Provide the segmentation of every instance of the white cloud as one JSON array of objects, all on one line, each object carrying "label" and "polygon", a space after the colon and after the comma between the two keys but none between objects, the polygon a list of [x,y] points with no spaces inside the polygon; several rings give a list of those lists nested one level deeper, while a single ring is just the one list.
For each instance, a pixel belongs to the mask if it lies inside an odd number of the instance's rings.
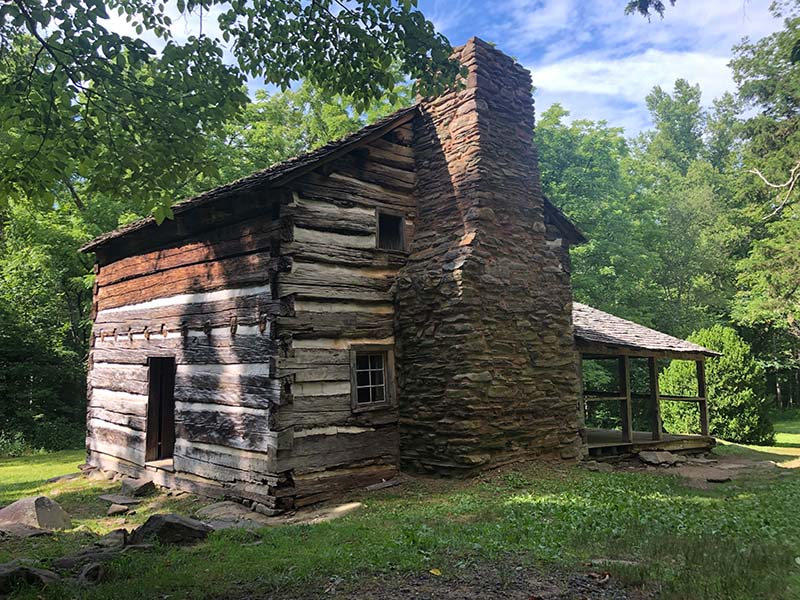
[{"label": "white cloud", "polygon": [[539,89],[537,105],[542,109],[557,101],[565,105],[575,118],[607,119],[611,125],[624,126],[630,136],[650,125],[644,99],[654,85],[658,85],[671,90],[675,80],[681,78],[700,85],[706,107],[722,93],[735,89],[728,63],[732,55],[731,48],[745,36],[758,39],[778,29],[781,22],[772,17],[766,1],[724,0],[698,2],[679,0],[674,7],[668,7],[664,19],[655,18],[650,22],[638,16],[623,16],[620,0],[597,0],[581,4],[578,18],[560,28],[542,29],[539,36],[528,36],[516,45],[527,44],[524,62],[532,72],[534,85]]},{"label": "white cloud", "polygon": [[552,94],[557,92],[586,94],[592,96],[609,96],[626,102],[641,103],[655,84],[670,89],[677,78],[684,78],[693,83],[699,83],[706,99],[714,98],[730,88],[731,78],[727,67],[728,57],[692,52],[668,52],[660,50],[649,49],[642,53],[615,59],[608,59],[601,56],[589,54],[575,56],[543,66],[530,68],[535,86]]}]

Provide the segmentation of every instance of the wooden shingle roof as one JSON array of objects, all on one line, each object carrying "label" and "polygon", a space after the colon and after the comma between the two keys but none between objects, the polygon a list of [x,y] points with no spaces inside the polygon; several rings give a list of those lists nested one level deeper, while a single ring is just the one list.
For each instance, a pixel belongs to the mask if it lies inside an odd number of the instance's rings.
[{"label": "wooden shingle roof", "polygon": [[579,350],[587,353],[608,354],[617,354],[622,353],[634,355],[692,359],[709,356],[720,356],[717,352],[692,343],[646,327],[583,304],[575,302],[572,310],[575,339]]}]

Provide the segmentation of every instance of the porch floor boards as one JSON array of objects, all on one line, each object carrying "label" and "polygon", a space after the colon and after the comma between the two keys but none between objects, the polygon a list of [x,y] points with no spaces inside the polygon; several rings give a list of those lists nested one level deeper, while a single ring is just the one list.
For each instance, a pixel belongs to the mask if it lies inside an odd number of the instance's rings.
[{"label": "porch floor boards", "polygon": [[709,450],[715,446],[716,442],[713,437],[693,434],[678,435],[663,433],[661,440],[653,440],[651,432],[634,431],[633,442],[627,442],[623,440],[622,430],[615,430],[588,428],[587,433],[588,448],[590,455],[619,454],[635,453],[644,450],[661,450],[674,451],[689,450],[702,451]]}]

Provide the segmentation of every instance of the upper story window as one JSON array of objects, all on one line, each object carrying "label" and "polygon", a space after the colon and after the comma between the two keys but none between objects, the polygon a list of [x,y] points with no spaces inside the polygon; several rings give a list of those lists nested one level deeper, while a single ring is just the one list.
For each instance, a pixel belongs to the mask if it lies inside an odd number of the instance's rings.
[{"label": "upper story window", "polygon": [[394,367],[393,352],[390,347],[380,346],[359,346],[351,349],[351,373],[352,407],[354,411],[384,407],[394,402]]},{"label": "upper story window", "polygon": [[377,247],[384,250],[401,251],[405,251],[404,232],[404,219],[403,215],[390,213],[382,211],[378,211],[377,216]]}]

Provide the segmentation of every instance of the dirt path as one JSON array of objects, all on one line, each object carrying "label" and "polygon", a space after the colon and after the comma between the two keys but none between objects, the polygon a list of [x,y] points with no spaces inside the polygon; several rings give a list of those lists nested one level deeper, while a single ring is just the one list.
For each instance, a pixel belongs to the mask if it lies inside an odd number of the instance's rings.
[{"label": "dirt path", "polygon": [[310,589],[300,594],[275,595],[269,598],[295,598],[302,600],[321,598],[368,600],[422,599],[441,600],[488,600],[493,599],[528,600],[646,600],[655,597],[642,591],[628,588],[604,572],[593,572],[587,567],[587,572],[562,573],[555,571],[544,572],[528,567],[517,566],[513,561],[503,560],[493,564],[485,564],[462,569],[456,574],[445,574],[438,576],[427,572],[403,577],[368,577],[354,584],[348,584],[332,581],[323,589],[314,590]]}]

